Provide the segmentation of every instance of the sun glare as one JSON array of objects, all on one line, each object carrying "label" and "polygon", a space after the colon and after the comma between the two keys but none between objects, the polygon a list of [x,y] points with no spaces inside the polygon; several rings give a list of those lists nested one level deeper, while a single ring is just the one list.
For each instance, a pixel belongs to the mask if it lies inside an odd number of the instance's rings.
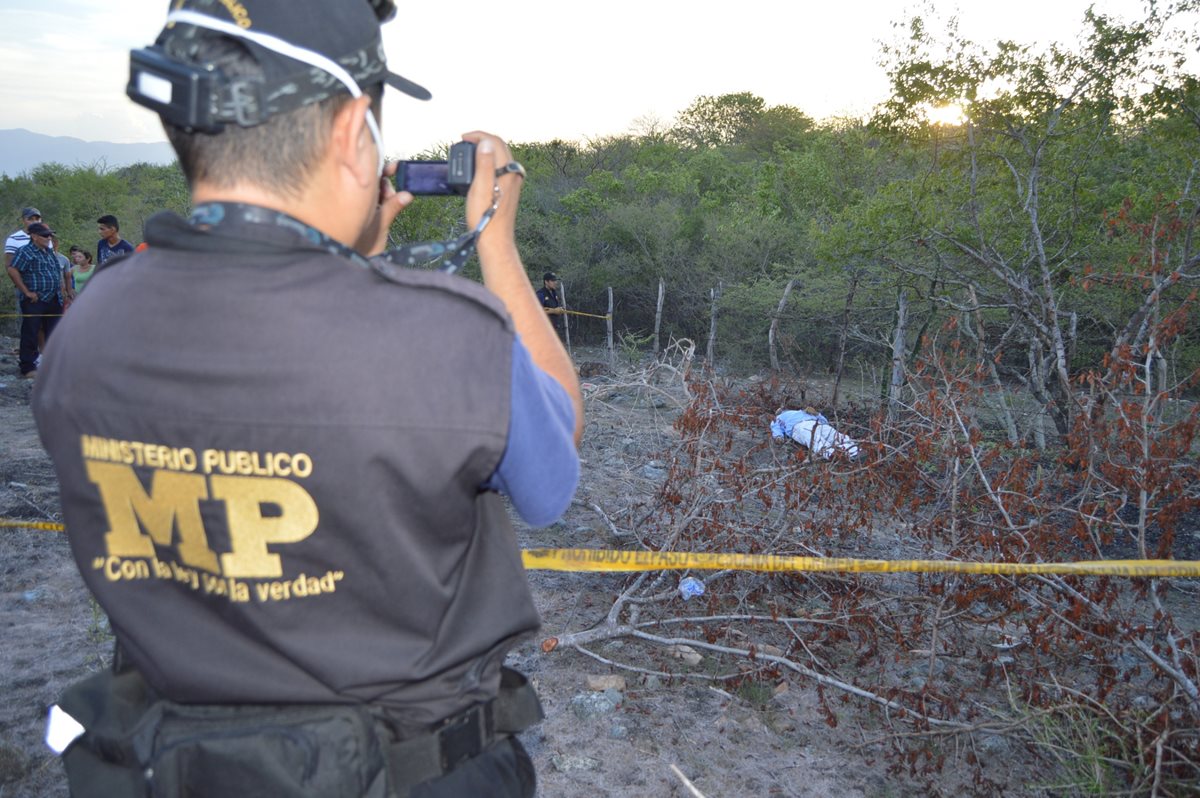
[{"label": "sun glare", "polygon": [[956,103],[948,104],[930,108],[927,113],[927,117],[929,122],[936,125],[949,126],[956,126],[962,124],[966,118],[962,106]]}]

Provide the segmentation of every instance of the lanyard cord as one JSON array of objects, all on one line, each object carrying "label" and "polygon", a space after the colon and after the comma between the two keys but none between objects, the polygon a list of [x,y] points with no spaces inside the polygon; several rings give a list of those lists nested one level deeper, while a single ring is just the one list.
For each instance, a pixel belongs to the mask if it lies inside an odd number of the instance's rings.
[{"label": "lanyard cord", "polygon": [[386,275],[385,269],[396,266],[415,267],[428,264],[439,258],[445,258],[439,270],[445,273],[453,274],[462,268],[473,253],[479,236],[491,221],[497,211],[501,193],[498,181],[493,184],[493,201],[473,230],[452,240],[412,244],[389,250],[381,255],[371,259],[372,268]]},{"label": "lanyard cord", "polygon": [[230,202],[208,202],[195,207],[188,221],[194,226],[214,232],[229,228],[233,224],[267,225],[281,227],[299,234],[310,244],[351,261],[362,268],[371,269],[371,264],[364,256],[312,226],[280,211],[250,204]]}]

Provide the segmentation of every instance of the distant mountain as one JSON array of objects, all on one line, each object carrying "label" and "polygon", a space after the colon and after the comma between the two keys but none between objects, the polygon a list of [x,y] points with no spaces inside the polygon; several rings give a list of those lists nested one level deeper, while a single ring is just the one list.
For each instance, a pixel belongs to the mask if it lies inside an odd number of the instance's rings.
[{"label": "distant mountain", "polygon": [[166,142],[152,143],[130,143],[88,142],[73,137],[43,135],[23,129],[0,130],[0,173],[13,177],[29,172],[42,163],[55,162],[70,166],[101,166],[110,169],[137,163],[167,164],[176,160],[173,151]]}]

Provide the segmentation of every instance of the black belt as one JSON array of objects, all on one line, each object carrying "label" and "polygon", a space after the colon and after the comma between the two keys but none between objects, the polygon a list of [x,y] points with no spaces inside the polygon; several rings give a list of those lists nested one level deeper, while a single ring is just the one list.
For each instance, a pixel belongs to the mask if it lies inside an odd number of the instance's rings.
[{"label": "black belt", "polygon": [[497,741],[539,722],[544,716],[535,691],[524,676],[517,671],[504,667],[501,672],[500,691],[495,699],[469,708],[438,723],[427,733],[388,744],[385,752],[389,773],[390,786],[397,796],[406,796],[413,787],[422,782],[442,776],[464,762],[480,754]]}]

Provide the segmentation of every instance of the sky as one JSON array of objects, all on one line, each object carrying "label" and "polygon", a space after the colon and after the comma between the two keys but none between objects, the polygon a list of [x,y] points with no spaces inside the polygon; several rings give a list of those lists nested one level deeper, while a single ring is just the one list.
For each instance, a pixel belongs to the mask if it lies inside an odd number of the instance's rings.
[{"label": "sky", "polygon": [[[434,99],[423,103],[391,91],[384,105],[384,146],[391,157],[413,157],[473,129],[484,129],[516,142],[587,139],[642,130],[650,123],[666,126],[699,96],[749,91],[772,105],[792,105],[815,118],[864,115],[887,96],[887,79],[880,61],[881,43],[898,39],[894,25],[919,7],[899,0],[739,0],[732,2],[661,0],[610,0],[600,3],[553,0],[464,0],[416,3],[398,0],[399,14],[382,30],[391,69],[431,89]],[[0,29],[6,31],[0,53],[0,126],[94,141],[145,142],[165,140],[156,116],[125,98],[129,50],[150,44],[162,26],[168,0],[0,0]],[[938,15],[958,17],[962,35],[984,44],[1007,38],[1026,43],[1075,42],[1087,7],[1128,20],[1142,16],[1143,0],[1007,0],[1001,3],[972,0],[959,4],[934,0]]]}]

